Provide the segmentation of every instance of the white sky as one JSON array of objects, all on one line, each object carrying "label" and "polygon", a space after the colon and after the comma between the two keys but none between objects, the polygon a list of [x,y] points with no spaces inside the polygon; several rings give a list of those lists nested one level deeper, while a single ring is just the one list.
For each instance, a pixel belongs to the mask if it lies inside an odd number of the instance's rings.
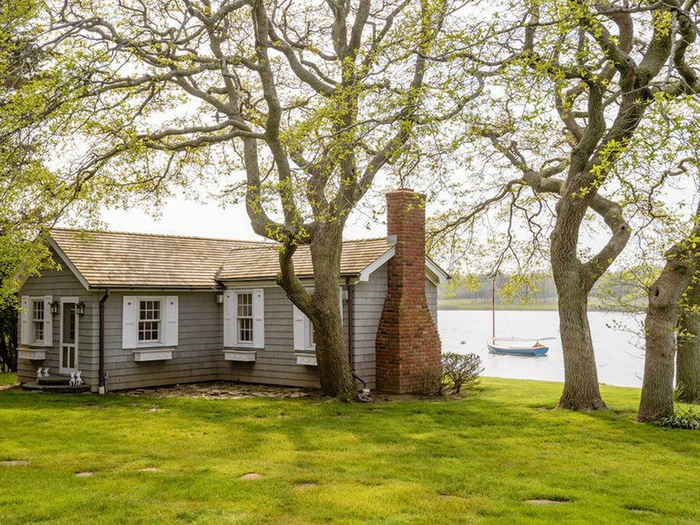
[{"label": "white sky", "polygon": [[[223,210],[217,203],[205,204],[181,197],[172,197],[160,210],[160,216],[155,218],[139,209],[122,210],[116,209],[103,211],[102,218],[109,230],[148,233],[197,236],[249,240],[261,240],[252,230],[244,204],[232,205]],[[386,235],[386,227],[383,216],[376,221],[361,212],[356,211],[347,222],[344,238],[352,239],[382,237]]]}]

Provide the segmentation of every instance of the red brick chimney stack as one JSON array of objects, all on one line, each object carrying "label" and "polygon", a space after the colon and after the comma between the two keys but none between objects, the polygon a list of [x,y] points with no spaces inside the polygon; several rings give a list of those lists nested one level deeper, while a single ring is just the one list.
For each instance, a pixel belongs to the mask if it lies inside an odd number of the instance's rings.
[{"label": "red brick chimney stack", "polygon": [[420,387],[427,370],[441,366],[441,344],[436,325],[428,307],[425,290],[425,195],[406,189],[387,193],[387,226],[389,239],[395,242],[395,255],[388,263],[388,289],[378,329],[376,342],[377,388],[388,392],[403,393],[416,392]]}]

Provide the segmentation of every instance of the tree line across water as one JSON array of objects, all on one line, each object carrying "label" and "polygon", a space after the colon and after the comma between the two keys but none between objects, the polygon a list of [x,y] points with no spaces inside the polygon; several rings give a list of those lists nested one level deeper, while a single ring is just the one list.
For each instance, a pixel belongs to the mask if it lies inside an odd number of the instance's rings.
[{"label": "tree line across water", "polygon": [[[493,301],[497,308],[505,306],[524,309],[550,306],[556,310],[558,295],[553,275],[541,272],[527,275],[499,273],[496,278],[488,274],[471,275],[466,277],[458,275],[452,277],[449,283],[440,288],[440,309],[459,309],[466,306],[477,306],[481,309],[490,309]],[[616,271],[609,273],[593,287],[589,296],[589,309],[636,312],[642,312],[646,307],[646,295],[642,286],[637,282],[630,282],[629,272]]]}]

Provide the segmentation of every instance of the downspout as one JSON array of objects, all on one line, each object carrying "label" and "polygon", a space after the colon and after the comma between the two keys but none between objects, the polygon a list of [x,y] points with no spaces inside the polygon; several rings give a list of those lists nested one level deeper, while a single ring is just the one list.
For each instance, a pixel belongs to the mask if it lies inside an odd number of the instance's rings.
[{"label": "downspout", "polygon": [[105,304],[110,295],[109,289],[106,289],[104,295],[101,299],[99,305],[99,368],[98,375],[99,386],[98,390],[99,394],[106,394],[106,385],[107,381],[105,369]]},{"label": "downspout", "polygon": [[346,289],[348,293],[348,355],[353,377],[363,384],[362,394],[367,395],[370,393],[366,381],[355,373],[354,356],[354,312],[355,314],[354,301],[355,285],[351,283],[350,278],[346,276]]}]

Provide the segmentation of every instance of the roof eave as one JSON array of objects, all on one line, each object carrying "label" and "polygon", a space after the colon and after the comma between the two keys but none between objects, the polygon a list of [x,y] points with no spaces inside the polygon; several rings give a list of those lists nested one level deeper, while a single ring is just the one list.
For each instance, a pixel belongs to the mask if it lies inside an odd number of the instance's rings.
[{"label": "roof eave", "polygon": [[81,272],[77,268],[72,262],[61,248],[59,244],[50,236],[48,236],[47,240],[52,249],[54,250],[63,261],[69,269],[83,286],[87,290],[91,290],[91,285]]}]

